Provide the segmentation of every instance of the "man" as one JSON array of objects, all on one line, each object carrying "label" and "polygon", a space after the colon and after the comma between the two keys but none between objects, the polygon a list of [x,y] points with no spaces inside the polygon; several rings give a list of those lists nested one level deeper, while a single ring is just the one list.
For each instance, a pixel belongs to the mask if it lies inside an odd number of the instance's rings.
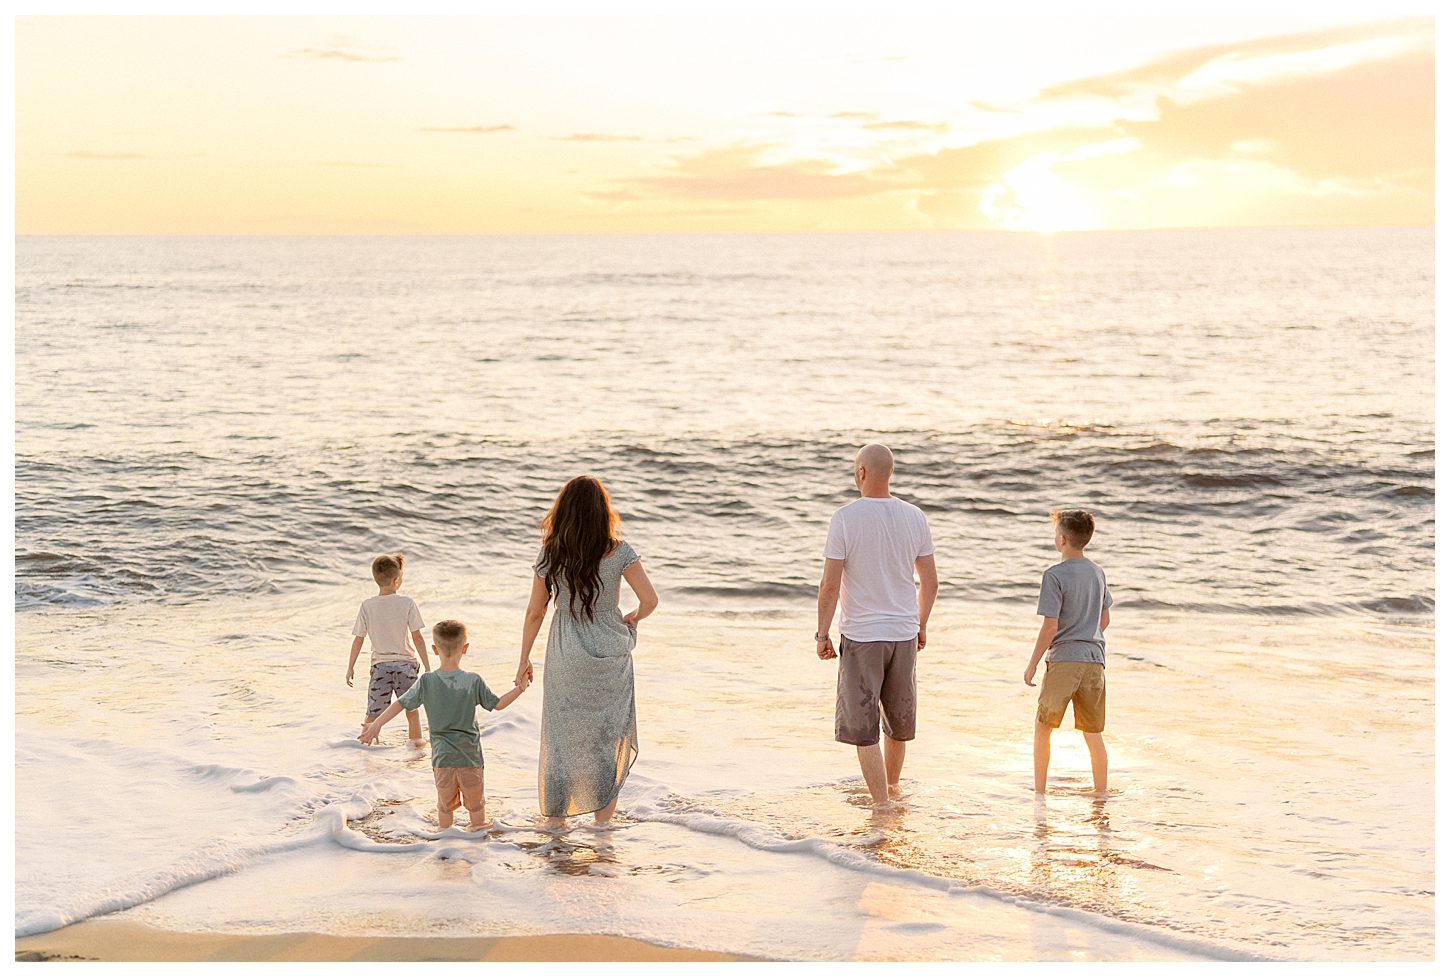
[{"label": "man", "polygon": [[[874,804],[881,805],[898,793],[907,742],[915,737],[916,703],[915,661],[917,652],[925,647],[927,622],[938,590],[933,544],[924,514],[918,507],[890,495],[889,484],[895,465],[891,451],[882,444],[868,444],[857,453],[854,479],[862,497],[836,511],[831,520],[825,550],[825,565],[818,597],[817,654],[823,661],[838,657],[828,634],[839,598],[841,615],[835,740],[856,746],[862,772]],[[919,588],[913,580],[913,566],[920,581]],[[880,742],[884,727],[884,754]]]}]

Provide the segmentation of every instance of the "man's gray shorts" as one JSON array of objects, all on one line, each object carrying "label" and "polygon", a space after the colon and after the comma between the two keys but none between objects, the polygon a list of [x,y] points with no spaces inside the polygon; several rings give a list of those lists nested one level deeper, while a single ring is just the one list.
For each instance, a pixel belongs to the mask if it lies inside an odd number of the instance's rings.
[{"label": "man's gray shorts", "polygon": [[394,694],[400,697],[412,687],[418,678],[419,666],[417,662],[394,661],[377,662],[371,666],[367,713],[371,718],[380,715],[389,705]]},{"label": "man's gray shorts", "polygon": [[840,640],[835,735],[836,741],[859,746],[877,745],[882,730],[892,739],[906,741],[914,739],[916,720],[916,692],[915,669],[917,640],[856,642],[842,635]]}]

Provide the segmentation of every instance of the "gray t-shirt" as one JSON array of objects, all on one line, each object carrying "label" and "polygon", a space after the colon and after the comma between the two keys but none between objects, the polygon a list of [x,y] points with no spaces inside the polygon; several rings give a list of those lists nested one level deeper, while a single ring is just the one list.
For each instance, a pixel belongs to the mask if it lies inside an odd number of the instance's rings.
[{"label": "gray t-shirt", "polygon": [[428,720],[433,767],[482,767],[483,761],[475,715],[475,706],[492,711],[499,699],[486,685],[479,675],[459,669],[447,671],[440,668],[423,674],[397,701],[405,710],[414,710],[423,706]]},{"label": "gray t-shirt", "polygon": [[1065,559],[1044,571],[1037,611],[1039,615],[1058,619],[1058,629],[1050,644],[1046,657],[1047,662],[1068,661],[1105,663],[1105,641],[1099,625],[1101,612],[1113,603],[1102,569],[1090,559],[1083,557]]}]

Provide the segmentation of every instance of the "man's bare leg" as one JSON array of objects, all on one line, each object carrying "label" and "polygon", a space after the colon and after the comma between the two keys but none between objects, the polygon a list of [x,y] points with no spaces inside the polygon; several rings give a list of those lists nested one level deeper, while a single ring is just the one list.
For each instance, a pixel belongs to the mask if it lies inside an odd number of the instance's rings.
[{"label": "man's bare leg", "polygon": [[420,748],[424,745],[421,733],[421,728],[418,710],[412,710],[405,713],[407,719],[408,729],[409,745]]},{"label": "man's bare leg", "polygon": [[883,746],[885,774],[889,793],[893,796],[900,794],[899,781],[906,753],[906,741],[899,741],[883,735],[882,748]]},{"label": "man's bare leg", "polygon": [[1047,772],[1050,756],[1050,736],[1054,728],[1041,722],[1036,722],[1034,740],[1034,788],[1036,793],[1044,794],[1046,789]]},{"label": "man's bare leg", "polygon": [[857,746],[858,757],[863,775],[874,804],[882,804],[887,802],[889,798],[886,769],[879,743],[868,746]]},{"label": "man's bare leg", "polygon": [[1107,792],[1107,779],[1108,757],[1101,733],[1084,732],[1083,735],[1090,754],[1094,786],[1094,791],[1099,794]]}]

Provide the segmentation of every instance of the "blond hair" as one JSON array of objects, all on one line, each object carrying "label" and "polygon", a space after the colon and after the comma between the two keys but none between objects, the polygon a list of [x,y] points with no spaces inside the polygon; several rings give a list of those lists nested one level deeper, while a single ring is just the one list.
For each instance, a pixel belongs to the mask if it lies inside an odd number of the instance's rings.
[{"label": "blond hair", "polygon": [[1095,520],[1091,513],[1081,509],[1054,510],[1051,515],[1057,529],[1074,548],[1083,549],[1092,538],[1095,528]]},{"label": "blond hair", "polygon": [[380,555],[374,558],[371,565],[371,572],[374,579],[380,586],[389,582],[401,574],[404,566],[404,555],[400,553]]},{"label": "blond hair", "polygon": [[440,655],[446,655],[451,657],[459,653],[467,640],[467,628],[462,622],[451,619],[436,622],[432,629],[433,642]]}]

